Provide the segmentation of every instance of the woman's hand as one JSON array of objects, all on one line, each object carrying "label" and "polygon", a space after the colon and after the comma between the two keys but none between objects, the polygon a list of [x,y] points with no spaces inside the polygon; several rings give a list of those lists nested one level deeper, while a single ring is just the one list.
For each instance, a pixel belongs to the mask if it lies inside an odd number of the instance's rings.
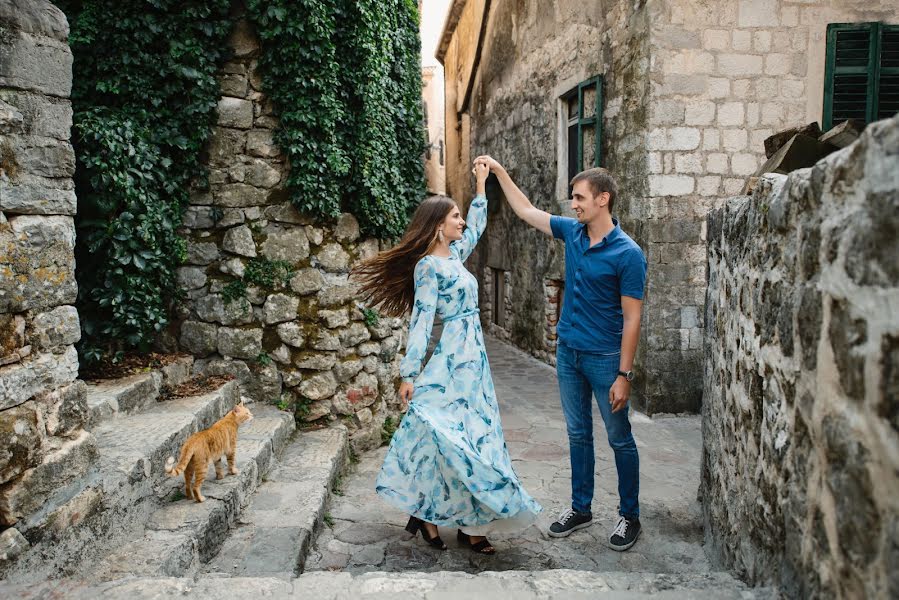
[{"label": "woman's hand", "polygon": [[413,384],[409,382],[403,381],[400,385],[398,393],[401,400],[403,408],[406,409],[408,406],[408,404],[412,397],[414,388]]},{"label": "woman's hand", "polygon": [[488,166],[484,163],[475,163],[473,170],[472,170],[476,178],[477,190],[477,194],[481,195],[485,194],[485,183],[490,171]]}]

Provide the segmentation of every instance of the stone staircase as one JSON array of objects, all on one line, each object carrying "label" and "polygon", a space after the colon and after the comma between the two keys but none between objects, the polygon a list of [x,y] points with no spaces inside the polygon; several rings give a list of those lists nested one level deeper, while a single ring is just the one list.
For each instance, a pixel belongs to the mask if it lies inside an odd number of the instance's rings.
[{"label": "stone staircase", "polygon": [[[4,581],[29,587],[37,582],[73,576],[95,583],[125,577],[195,576],[204,564],[215,556],[258,487],[277,485],[263,481],[284,448],[286,463],[279,466],[282,504],[276,507],[279,512],[292,509],[303,532],[294,563],[301,568],[306,549],[322,514],[332,480],[346,461],[346,431],[341,429],[296,435],[293,416],[266,405],[250,405],[255,419],[240,427],[237,458],[239,474],[216,481],[212,467],[202,489],[208,500],[200,505],[183,497],[183,477],[167,477],[164,470],[165,459],[176,454],[187,437],[217,421],[240,400],[239,386],[233,380],[203,395],[159,401],[162,386],[175,387],[189,378],[192,360],[184,359],[158,370],[89,386],[88,398],[91,447],[96,449],[88,474],[57,494],[20,529],[33,541],[31,547],[12,561],[2,561]],[[265,509],[251,511],[252,519],[265,519]],[[246,536],[255,521],[243,523],[240,531]],[[300,494],[304,500],[293,503],[294,494]],[[318,498],[310,506],[308,498]],[[265,538],[263,527],[257,533]]]}]

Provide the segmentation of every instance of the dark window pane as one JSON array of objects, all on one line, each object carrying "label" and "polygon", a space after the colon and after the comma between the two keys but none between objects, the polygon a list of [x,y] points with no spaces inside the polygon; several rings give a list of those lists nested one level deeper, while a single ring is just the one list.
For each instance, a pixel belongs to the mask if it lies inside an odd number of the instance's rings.
[{"label": "dark window pane", "polygon": [[870,41],[870,35],[868,31],[837,31],[836,36],[836,52],[835,61],[837,67],[855,66],[864,67],[868,65],[868,56]]},{"label": "dark window pane", "polygon": [[835,74],[834,78],[833,101],[833,126],[851,118],[866,122],[867,92],[868,74],[850,75]]},{"label": "dark window pane", "polygon": [[894,30],[890,31],[884,31],[881,46],[881,61],[880,63],[882,68],[899,68],[899,30]]},{"label": "dark window pane", "polygon": [[[578,130],[577,125],[572,125],[568,127],[567,153],[568,159],[568,181],[570,182],[575,175],[580,172],[578,161]],[[571,187],[569,182],[569,198],[571,195]]]},{"label": "dark window pane", "polygon": [[899,110],[899,74],[881,74],[880,87],[878,98],[878,110],[877,119],[883,119],[893,117]]}]

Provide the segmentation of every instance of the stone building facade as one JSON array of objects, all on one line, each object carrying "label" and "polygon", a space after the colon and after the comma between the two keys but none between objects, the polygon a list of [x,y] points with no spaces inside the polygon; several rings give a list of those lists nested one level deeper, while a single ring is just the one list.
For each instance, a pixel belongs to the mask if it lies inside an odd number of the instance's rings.
[{"label": "stone building facade", "polygon": [[[94,437],[83,428],[87,416],[86,385],[78,379],[78,356],[73,344],[80,339],[79,319],[74,304],[77,293],[74,252],[76,202],[72,178],[76,161],[70,141],[72,110],[70,101],[72,56],[67,43],[69,28],[63,12],[44,0],[0,2],[0,441],[0,529],[16,524],[41,508],[50,497],[86,472],[97,455]],[[9,527],[2,532],[4,549],[26,544],[18,528]]]},{"label": "stone building facade", "polygon": [[[747,179],[764,161],[763,139],[779,129],[822,119],[826,26],[836,22],[899,22],[894,1],[808,0],[681,0],[514,2],[507,0],[456,0],[449,11],[438,55],[446,70],[447,193],[459,201],[471,198],[470,162],[476,155],[487,152],[502,162],[535,205],[554,214],[568,214],[568,175],[593,164],[593,137],[599,132],[599,162],[618,177],[621,193],[615,209],[624,229],[644,248],[650,266],[636,370],[635,392],[641,407],[649,412],[698,411],[702,394],[703,307],[706,281],[706,215],[726,197],[741,191]],[[540,358],[553,363],[558,302],[565,289],[561,245],[521,224],[497,195],[484,241],[470,263],[482,285],[482,307],[490,329]],[[577,105],[593,111],[593,89],[582,85],[599,76],[601,125],[584,127],[580,166],[569,158]],[[515,310],[494,310],[496,302]],[[504,289],[496,289],[491,282],[503,280]]]},{"label": "stone building facade", "polygon": [[235,54],[219,74],[222,93],[208,151],[210,190],[193,192],[182,232],[188,241],[188,259],[178,272],[180,284],[187,294],[176,336],[182,348],[198,358],[193,367],[199,373],[236,375],[245,396],[259,401],[294,406],[303,420],[340,419],[349,427],[355,448],[381,444],[381,429],[386,417],[399,415],[394,381],[398,376],[398,350],[403,345],[404,321],[363,311],[348,276],[352,264],[379,251],[377,239],[361,239],[358,222],[348,213],[334,224],[321,224],[296,212],[283,185],[288,164],[271,138],[278,121],[263,91],[263,82],[256,63],[261,47],[250,22],[240,19],[230,39]]},{"label": "stone building facade", "polygon": [[896,598],[899,591],[899,316],[899,116],[870,125],[857,143],[820,161],[815,167],[783,175],[767,174],[753,196],[734,198],[708,216],[709,284],[706,307],[705,372],[701,493],[710,552],[750,582],[777,583],[790,598]]}]

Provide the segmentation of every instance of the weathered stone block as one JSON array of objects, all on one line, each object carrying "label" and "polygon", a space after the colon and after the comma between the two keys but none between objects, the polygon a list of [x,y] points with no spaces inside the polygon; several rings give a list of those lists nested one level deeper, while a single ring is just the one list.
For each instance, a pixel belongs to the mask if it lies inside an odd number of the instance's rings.
[{"label": "weathered stone block", "polygon": [[340,309],[338,310],[320,310],[318,314],[319,318],[324,320],[328,328],[331,329],[342,327],[349,324],[350,319],[346,309]]},{"label": "weathered stone block", "polygon": [[5,212],[12,214],[43,215],[75,215],[77,202],[72,182],[68,179],[52,179],[33,175],[21,174],[13,180],[6,178],[0,179],[0,196],[3,200],[0,204]]},{"label": "weathered stone block", "polygon": [[245,225],[241,225],[230,229],[225,232],[222,244],[222,248],[227,251],[238,255],[252,258],[257,256],[256,247],[251,230]]},{"label": "weathered stone block", "polygon": [[213,127],[208,146],[211,166],[224,167],[232,166],[235,157],[245,152],[247,140],[247,131],[221,127]]},{"label": "weathered stone block", "polygon": [[249,359],[256,359],[262,351],[262,339],[263,333],[262,329],[238,329],[226,327],[221,327],[218,331],[218,349],[219,353],[226,357]]},{"label": "weathered stone block", "polygon": [[321,273],[318,269],[310,268],[306,268],[298,271],[291,279],[289,283],[291,290],[295,293],[301,295],[306,295],[321,290],[324,285],[324,280]]},{"label": "weathered stone block", "polygon": [[681,127],[674,127],[667,129],[655,129],[650,132],[647,146],[649,150],[693,150],[699,147],[700,139],[700,129]]},{"label": "weathered stone block", "polygon": [[338,243],[328,243],[316,255],[319,262],[326,271],[333,272],[349,272],[350,255]]},{"label": "weathered stone block", "polygon": [[0,533],[0,565],[5,561],[11,561],[30,548],[30,545],[26,538],[13,526]]},{"label": "weathered stone block", "polygon": [[762,73],[763,63],[763,57],[744,54],[718,54],[718,72],[724,75],[731,76],[738,76],[757,75]]},{"label": "weathered stone block", "polygon": [[0,524],[7,526],[11,525],[36,511],[53,492],[70,482],[84,475],[99,456],[94,438],[90,433],[82,432],[78,437],[63,443],[59,449],[46,455],[42,463],[27,471],[20,477],[13,481],[0,486]]},{"label": "weathered stone block", "polygon": [[28,402],[19,406],[0,412],[0,437],[5,441],[0,448],[0,483],[9,481],[39,463],[43,454],[42,446],[43,424],[39,414],[37,405],[33,402]]},{"label": "weathered stone block", "polygon": [[352,214],[347,213],[343,213],[337,223],[334,230],[334,234],[337,240],[341,242],[354,242],[359,238],[360,232],[358,221]]},{"label": "weathered stone block", "polygon": [[317,374],[303,381],[299,387],[299,392],[304,396],[312,400],[321,400],[333,396],[337,388],[337,383],[333,375],[329,372]]},{"label": "weathered stone block", "polygon": [[69,34],[69,28],[67,20],[63,12],[47,0],[6,0],[0,7],[0,21],[8,28],[18,30],[38,36],[45,36],[61,42],[66,42]]},{"label": "weathered stone block", "polygon": [[195,309],[200,319],[207,322],[215,322],[225,325],[235,325],[252,323],[254,319],[252,306],[246,299],[237,299],[228,303],[220,294],[212,294],[201,298],[195,303]]},{"label": "weathered stone block", "polygon": [[207,283],[207,276],[204,268],[191,266],[186,266],[178,268],[176,275],[179,286],[186,290],[193,290],[201,288]]},{"label": "weathered stone block", "polygon": [[250,101],[232,97],[225,96],[220,99],[217,106],[218,118],[218,125],[224,127],[229,127],[243,129],[249,129],[253,123],[253,103]]},{"label": "weathered stone block", "polygon": [[235,183],[224,185],[214,190],[213,195],[215,204],[224,207],[245,207],[258,206],[266,204],[267,193],[263,190],[243,183]]},{"label": "weathered stone block", "polygon": [[244,178],[245,183],[257,187],[267,189],[272,188],[281,182],[282,176],[279,170],[263,160],[257,159],[251,164],[246,166]]},{"label": "weathered stone block", "polygon": [[181,330],[180,343],[182,347],[193,355],[202,357],[207,356],[215,352],[218,346],[218,338],[217,325],[195,321],[185,321],[181,326]]},{"label": "weathered stone block", "polygon": [[232,30],[228,42],[230,47],[233,48],[235,58],[243,58],[252,56],[260,50],[260,43],[255,30],[252,24],[245,20],[241,19],[236,24]]},{"label": "weathered stone block", "polygon": [[0,279],[0,312],[21,312],[25,310],[38,310],[63,304],[73,304],[77,291],[74,275],[74,227],[71,217],[56,216],[44,217],[25,215],[8,219],[8,224],[0,224],[0,244],[7,250],[0,259],[0,272],[7,274]]},{"label": "weathered stone block", "polygon": [[322,371],[329,371],[335,366],[337,359],[333,353],[313,353],[311,354],[304,354],[299,356],[295,359],[294,363],[297,368]]},{"label": "weathered stone block", "polygon": [[290,346],[297,348],[303,347],[304,343],[304,336],[301,328],[296,322],[286,322],[278,325],[276,329],[279,337],[281,341]]},{"label": "weathered stone block", "polygon": [[689,194],[694,192],[695,181],[693,177],[686,175],[649,175],[649,193],[653,196],[673,196]]},{"label": "weathered stone block", "polygon": [[73,346],[69,346],[62,354],[33,354],[21,362],[0,368],[0,411],[16,406],[39,393],[68,384],[76,379],[78,370],[78,359],[77,352]]},{"label": "weathered stone block", "polygon": [[88,420],[89,412],[87,401],[87,385],[82,381],[78,380],[73,383],[35,397],[35,402],[42,407],[47,433],[53,436],[69,437],[78,433]]},{"label": "weathered stone block", "polygon": [[34,317],[31,327],[30,342],[39,350],[50,350],[73,344],[80,340],[81,335],[80,324],[77,309],[73,306],[60,306],[48,312],[38,314]]},{"label": "weathered stone block", "polygon": [[53,96],[68,97],[71,91],[72,75],[72,54],[67,44],[41,35],[36,35],[19,30],[7,30],[4,35],[3,50],[0,54],[0,86],[40,92]]},{"label": "weathered stone block", "polygon": [[188,241],[187,246],[187,256],[186,263],[189,264],[206,266],[219,258],[219,250],[215,243],[207,242],[196,242]]},{"label": "weathered stone block", "polygon": [[309,256],[309,243],[304,230],[300,227],[283,227],[271,224],[266,228],[267,236],[261,247],[261,253],[270,260],[281,260],[295,264]]},{"label": "weathered stone block", "polygon": [[9,173],[14,184],[19,175],[29,175],[47,178],[69,178],[74,174],[75,166],[75,157],[73,148],[69,142],[41,136],[31,135],[9,135],[4,138],[4,163],[14,162],[19,166],[15,172]]},{"label": "weathered stone block", "polygon": [[71,133],[73,111],[70,102],[64,99],[55,98],[36,93],[7,89],[0,89],[0,101],[18,115],[15,119],[17,123],[15,129],[8,129],[3,133],[19,133],[56,139],[65,141],[69,140]]},{"label": "weathered stone block", "polygon": [[292,320],[296,318],[299,305],[299,299],[288,294],[276,293],[268,296],[263,308],[263,317],[266,324],[274,324]]},{"label": "weathered stone block", "polygon": [[280,154],[280,149],[275,145],[272,132],[268,130],[253,130],[248,133],[247,140],[246,150],[249,155],[264,158],[274,158]]},{"label": "weathered stone block", "polygon": [[227,73],[219,77],[219,83],[220,89],[223,95],[238,98],[246,98],[248,87],[248,81],[246,76],[242,74],[229,74]]}]

